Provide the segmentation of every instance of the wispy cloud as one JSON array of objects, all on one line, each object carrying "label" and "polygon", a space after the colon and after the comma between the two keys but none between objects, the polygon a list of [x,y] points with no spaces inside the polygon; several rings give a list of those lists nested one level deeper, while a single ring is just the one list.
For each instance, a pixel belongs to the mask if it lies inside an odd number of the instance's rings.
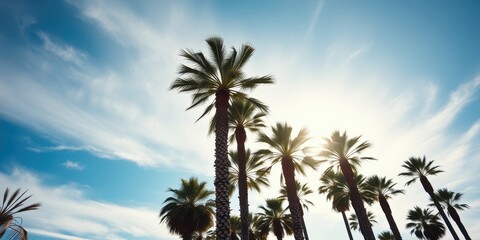
[{"label": "wispy cloud", "polygon": [[86,54],[72,46],[53,41],[50,36],[46,33],[42,31],[38,31],[40,32],[37,32],[38,37],[43,41],[43,45],[42,47],[47,51],[59,57],[65,61],[71,62],[76,64],[77,65],[81,65],[86,58]]},{"label": "wispy cloud", "polygon": [[61,164],[68,169],[79,170],[80,170],[80,171],[84,169],[84,165],[83,167],[80,163],[69,160],[68,160]]},{"label": "wispy cloud", "polygon": [[72,240],[79,239],[130,239],[134,238],[167,239],[176,239],[168,231],[165,226],[158,224],[158,210],[137,206],[123,206],[107,202],[102,202],[96,201],[86,198],[79,189],[72,189],[72,185],[64,186],[51,186],[45,185],[39,177],[24,169],[15,169],[9,174],[0,172],[0,181],[3,185],[14,189],[17,188],[29,188],[29,194],[32,194],[31,202],[41,202],[42,206],[39,210],[22,213],[18,215],[23,218],[23,225],[34,234],[56,238]]},{"label": "wispy cloud", "polygon": [[313,13],[307,30],[306,35],[307,37],[311,35],[311,34],[314,30],[318,22],[318,20],[323,9],[324,4],[324,0],[319,0]]}]

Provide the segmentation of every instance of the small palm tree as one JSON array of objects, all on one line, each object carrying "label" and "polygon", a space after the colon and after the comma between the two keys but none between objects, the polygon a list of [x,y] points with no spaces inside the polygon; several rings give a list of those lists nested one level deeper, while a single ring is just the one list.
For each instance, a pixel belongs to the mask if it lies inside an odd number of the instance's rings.
[{"label": "small palm tree", "polygon": [[228,239],[233,240],[240,240],[239,234],[240,236],[241,232],[241,221],[239,216],[231,216],[230,219],[231,231],[230,238]]},{"label": "small palm tree", "polygon": [[[240,214],[242,229],[242,240],[248,240],[249,227],[248,218],[249,211],[248,206],[248,190],[249,186],[248,171],[253,169],[248,169],[249,165],[248,161],[250,156],[247,156],[245,145],[247,138],[246,129],[253,133],[257,132],[265,126],[263,119],[266,115],[266,110],[263,111],[249,101],[241,100],[233,100],[228,112],[229,128],[234,132],[230,137],[230,144],[235,140],[237,144],[237,151],[234,158],[230,155],[230,159],[236,161],[234,162],[236,177],[234,182],[238,183],[239,195]],[[213,133],[215,129],[215,122],[212,118],[209,133]],[[232,175],[230,171],[230,179]],[[269,183],[265,181],[261,183]],[[267,179],[265,175],[264,180]]]},{"label": "small palm tree", "polygon": [[[27,206],[24,206],[25,202],[33,195],[25,196],[27,190],[20,194],[20,189],[18,189],[9,197],[9,190],[10,189],[6,188],[3,198],[2,205],[0,209],[0,238],[6,236],[6,239],[10,239],[14,240],[18,239],[23,240],[28,240],[28,235],[26,230],[20,225],[16,219],[15,215],[22,212],[36,210],[42,205],[39,203],[31,204]],[[11,230],[8,235],[5,235],[7,233],[7,229]]]},{"label": "small palm tree", "polygon": [[441,222],[437,214],[433,214],[433,211],[429,209],[422,209],[416,205],[413,210],[409,210],[407,217],[408,222],[406,226],[407,228],[412,229],[410,233],[421,239],[436,240],[440,239],[445,233],[445,228]]},{"label": "small palm tree", "polygon": [[301,129],[296,137],[292,138],[292,128],[286,123],[278,123],[273,127],[271,128],[273,135],[269,136],[264,133],[260,133],[258,141],[267,144],[271,149],[261,149],[258,153],[265,155],[266,158],[272,160],[272,165],[280,162],[282,167],[282,171],[287,189],[287,196],[289,204],[289,209],[292,217],[294,234],[295,240],[304,240],[303,232],[302,215],[300,202],[298,198],[295,182],[295,171],[298,171],[304,175],[304,166],[308,166],[315,169],[318,163],[311,158],[303,156],[303,154],[307,149],[305,145],[309,138],[307,129]]},{"label": "small palm tree", "polygon": [[262,229],[262,220],[260,215],[258,214],[250,214],[249,217],[249,224],[250,222],[249,230],[250,228],[249,236],[249,240],[267,240],[268,233],[270,229]]},{"label": "small palm tree", "polygon": [[283,206],[283,200],[277,199],[266,199],[266,206],[260,206],[260,208],[263,212],[259,213],[259,227],[263,232],[267,232],[271,231],[275,236],[278,240],[282,240],[285,235],[291,235],[293,232],[293,225],[292,220],[289,215],[285,214],[286,210]]},{"label": "small palm tree", "polygon": [[268,75],[260,77],[246,77],[243,68],[253,54],[254,48],[249,45],[243,45],[239,51],[232,47],[231,51],[227,54],[223,43],[223,39],[217,37],[213,37],[206,40],[211,52],[212,60],[207,59],[202,52],[194,52],[191,50],[182,50],[180,55],[186,59],[192,66],[180,64],[179,77],[171,84],[170,89],[182,92],[188,92],[192,93],[192,104],[187,110],[197,107],[210,101],[204,112],[197,120],[197,121],[209,113],[215,107],[215,182],[216,220],[216,234],[219,239],[227,239],[230,234],[229,218],[230,212],[228,193],[229,186],[228,177],[228,108],[232,99],[239,99],[247,101],[266,111],[267,107],[259,101],[255,99],[247,97],[246,92],[253,89],[261,84],[269,84],[273,83],[272,77]]},{"label": "small palm tree", "polygon": [[[336,211],[341,213],[343,218],[346,229],[350,240],[353,240],[353,237],[349,226],[350,226],[345,212],[350,209],[350,191],[347,183],[342,173],[335,172],[331,167],[325,171],[320,179],[321,184],[318,190],[320,194],[326,193],[327,200],[332,200],[332,209]],[[360,174],[355,174],[355,181],[363,201],[369,204],[373,203],[373,197],[371,193],[367,189],[364,176]]]},{"label": "small palm tree", "polygon": [[443,209],[440,204],[436,198],[433,188],[427,176],[435,175],[443,171],[439,169],[439,166],[432,166],[434,160],[427,162],[424,155],[423,159],[419,157],[410,157],[408,161],[405,161],[402,167],[404,167],[407,171],[400,173],[399,176],[406,176],[411,178],[406,184],[407,186],[413,183],[419,178],[424,189],[429,195],[439,212],[447,226],[450,232],[455,240],[459,240],[458,236],[452,226]]},{"label": "small palm tree", "polygon": [[393,196],[399,194],[403,194],[405,191],[394,188],[396,184],[390,179],[387,180],[385,177],[380,178],[379,176],[375,175],[370,177],[369,177],[366,183],[369,191],[375,196],[375,200],[379,202],[389,224],[390,228],[394,235],[397,240],[401,240],[402,238],[395,221],[392,215],[392,212],[389,204],[387,200]]},{"label": "small palm tree", "polygon": [[396,239],[393,234],[389,231],[385,231],[381,232],[378,236],[378,240],[396,240]]},{"label": "small palm tree", "polygon": [[[462,193],[457,193],[450,191],[446,188],[442,188],[444,189],[440,189],[434,194],[436,195],[436,199],[443,205],[441,206],[447,209],[448,213],[456,223],[459,228],[464,236],[467,240],[471,240],[471,238],[468,233],[462,222],[458,213],[455,209],[462,210],[463,210],[470,207],[466,204],[462,204],[458,203],[461,199],[463,195]],[[434,206],[433,202],[430,206]]]},{"label": "small palm tree", "polygon": [[339,131],[334,131],[330,137],[331,138],[325,138],[326,142],[324,146],[324,150],[320,152],[320,156],[324,157],[332,163],[332,167],[336,166],[340,169],[346,180],[350,191],[350,198],[352,206],[354,209],[356,214],[359,218],[359,225],[361,232],[365,239],[370,240],[374,240],[375,236],[372,230],[364,205],[363,201],[354,177],[355,173],[356,167],[360,165],[363,160],[372,160],[375,158],[360,156],[363,151],[372,145],[367,141],[359,142],[361,136],[350,138],[347,136],[345,131],[342,135]]},{"label": "small palm tree", "polygon": [[349,192],[344,176],[340,173],[336,173],[333,169],[329,169],[323,173],[320,179],[321,184],[318,190],[320,194],[326,193],[326,200],[332,200],[332,209],[342,214],[345,226],[350,240],[354,240],[349,225],[348,219],[345,212],[348,211],[350,207]]},{"label": "small palm tree", "polygon": [[[265,187],[269,186],[268,174],[269,174],[271,167],[264,166],[264,160],[261,155],[256,153],[252,153],[250,149],[247,149],[245,154],[246,160],[246,166],[247,188],[250,190],[261,191],[261,187]],[[230,161],[231,165],[229,171],[229,182],[231,183],[232,191],[234,191],[236,186],[239,185],[239,175],[238,153],[234,151],[229,152]]]},{"label": "small palm tree", "polygon": [[[358,228],[361,232],[361,229],[359,229],[359,221],[356,214],[352,213],[349,218],[350,224],[350,228],[353,230],[357,230]],[[377,223],[377,222],[374,215],[371,211],[367,211],[367,213],[368,219],[370,223]]]},{"label": "small palm tree", "polygon": [[203,232],[209,229],[213,224],[213,209],[215,204],[212,200],[208,199],[214,192],[206,189],[206,182],[199,183],[197,178],[190,178],[188,181],[184,179],[181,180],[181,187],[178,189],[169,188],[168,191],[174,195],[166,199],[160,213],[161,222],[166,222],[167,225],[171,233],[180,235],[185,240],[191,240],[195,232]]},{"label": "small palm tree", "polygon": [[[308,206],[314,206],[313,202],[312,202],[305,197],[310,194],[314,192],[309,188],[307,184],[302,184],[298,181],[296,181],[296,184],[297,196],[300,202],[301,206],[302,222],[304,234],[306,240],[309,240],[307,229],[306,230],[306,225],[304,219],[304,210],[302,209],[306,209],[308,212]],[[282,185],[282,187],[280,191],[280,199],[286,199],[288,198],[287,189],[285,185]]]}]

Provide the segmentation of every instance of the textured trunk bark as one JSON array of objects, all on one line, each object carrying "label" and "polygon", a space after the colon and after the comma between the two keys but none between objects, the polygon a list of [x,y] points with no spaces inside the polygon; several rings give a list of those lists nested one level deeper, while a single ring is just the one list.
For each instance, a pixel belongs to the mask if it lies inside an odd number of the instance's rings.
[{"label": "textured trunk bark", "polygon": [[246,133],[244,127],[237,127],[235,131],[235,135],[237,144],[237,148],[239,171],[239,177],[238,181],[239,185],[239,204],[240,208],[241,228],[241,240],[249,240],[249,221],[248,214],[249,216],[248,195],[247,179],[246,170],[245,143],[246,139]]},{"label": "textured trunk bark", "polygon": [[379,202],[384,213],[386,217],[389,224],[391,230],[396,240],[401,240],[402,238],[395,221],[392,215],[391,209],[388,202],[384,196],[380,194],[379,198]]},{"label": "textured trunk bark", "polygon": [[461,220],[459,215],[458,214],[456,210],[453,206],[449,205],[448,208],[447,207],[449,213],[452,218],[456,223],[460,230],[464,236],[466,240],[471,240],[471,238],[468,233]]},{"label": "textured trunk bark", "polygon": [[449,230],[451,234],[455,240],[459,240],[459,238],[449,220],[444,211],[442,207],[436,198],[436,196],[434,193],[433,188],[431,184],[426,176],[422,176],[421,175],[420,180],[425,191],[429,194],[431,198],[438,210]]},{"label": "textured trunk bark", "polygon": [[300,207],[302,219],[302,225],[304,234],[305,240],[309,240],[308,232],[307,231],[306,224],[304,218],[304,213],[303,208],[301,205]]},{"label": "textured trunk bark", "polygon": [[362,234],[366,240],[375,240],[375,237],[371,227],[371,223],[369,222],[364,204],[355,181],[353,172],[351,167],[347,159],[340,159],[340,167],[348,185],[350,192],[350,197],[351,203],[354,209],[358,219],[360,229]]},{"label": "textured trunk bark", "polygon": [[218,90],[216,94],[216,101],[215,105],[216,109],[215,118],[215,178],[214,182],[215,188],[215,197],[216,210],[215,214],[216,218],[216,235],[218,240],[227,240],[230,236],[230,212],[228,191],[229,187],[228,174],[228,141],[228,108],[229,92],[226,90]]},{"label": "textured trunk bark", "polygon": [[287,196],[289,203],[289,208],[292,218],[293,224],[294,236],[295,240],[304,240],[303,232],[301,211],[296,189],[295,178],[295,170],[294,166],[293,161],[290,157],[283,157],[281,162],[282,166],[282,170],[284,177],[287,190]]},{"label": "textured trunk bark", "polygon": [[353,238],[350,227],[349,228],[349,223],[347,217],[345,213],[345,211],[343,211],[341,212],[344,222],[345,226],[347,230],[348,235],[350,240],[353,240]]}]

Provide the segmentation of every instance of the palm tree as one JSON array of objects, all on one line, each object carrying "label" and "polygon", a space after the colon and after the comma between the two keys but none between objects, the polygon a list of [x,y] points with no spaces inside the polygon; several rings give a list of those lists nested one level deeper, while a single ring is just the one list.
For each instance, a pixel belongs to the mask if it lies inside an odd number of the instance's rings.
[{"label": "palm tree", "polygon": [[241,232],[241,221],[239,216],[231,216],[230,219],[231,231],[230,238],[228,239],[233,240],[240,240],[239,235]]},{"label": "palm tree", "polygon": [[249,214],[249,224],[250,222],[249,231],[249,240],[267,240],[268,233],[270,229],[262,229],[262,219],[260,215],[258,214],[252,215],[254,214]]},{"label": "palm tree", "polygon": [[296,240],[303,240],[304,238],[303,234],[301,206],[297,194],[295,182],[295,170],[297,170],[304,175],[304,166],[308,166],[315,169],[318,162],[309,157],[304,157],[302,153],[306,151],[305,144],[308,140],[308,131],[305,129],[301,129],[296,137],[292,138],[292,128],[285,123],[278,123],[272,128],[273,135],[270,137],[264,133],[260,133],[258,141],[266,144],[275,151],[268,149],[259,150],[259,154],[263,154],[272,161],[272,165],[279,162],[281,163],[283,176],[285,180],[285,184],[287,189],[287,196],[289,204],[289,208],[294,226],[294,236]]},{"label": "palm tree", "polygon": [[197,178],[192,177],[188,181],[182,178],[180,189],[174,189],[170,188],[167,190],[173,194],[173,196],[166,199],[160,213],[161,222],[166,222],[167,225],[171,233],[180,235],[185,240],[191,240],[193,236],[194,232],[206,232],[213,224],[213,214],[214,202],[208,198],[215,192],[206,189],[206,182],[199,183]]},{"label": "palm tree", "polygon": [[[299,200],[301,205],[302,223],[304,234],[306,240],[309,240],[308,233],[306,227],[306,225],[304,219],[304,210],[302,209],[306,209],[308,212],[308,206],[314,206],[313,202],[312,202],[306,198],[306,196],[312,193],[314,193],[313,192],[306,183],[302,184],[298,181],[295,182],[297,192],[297,196]],[[280,194],[279,198],[283,200],[288,198],[287,189],[285,185],[282,185],[282,187],[280,190]]]},{"label": "palm tree", "polygon": [[260,208],[263,212],[259,213],[259,227],[262,231],[266,232],[271,231],[276,236],[277,240],[282,240],[285,235],[291,235],[293,231],[293,225],[292,220],[289,216],[285,214],[286,210],[283,206],[283,200],[277,199],[266,199],[266,206],[260,206]]},{"label": "palm tree", "polygon": [[402,238],[395,221],[392,215],[392,212],[389,204],[387,200],[393,196],[399,194],[403,194],[404,192],[403,190],[399,190],[394,188],[396,184],[390,179],[387,180],[385,177],[380,178],[379,176],[375,175],[370,177],[369,177],[366,183],[369,190],[375,198],[375,200],[379,202],[389,224],[391,230],[394,235],[396,240],[401,240]]},{"label": "palm tree", "polygon": [[[234,100],[229,108],[228,114],[229,124],[229,128],[235,132],[230,137],[230,142],[236,141],[237,145],[237,153],[235,158],[229,158],[235,160],[236,172],[235,170],[236,176],[235,182],[237,182],[239,187],[239,196],[240,214],[242,229],[242,240],[248,240],[249,227],[248,218],[249,211],[248,206],[248,189],[249,185],[248,180],[248,167],[248,156],[246,156],[245,143],[247,138],[246,129],[253,133],[258,131],[265,126],[263,119],[266,115],[265,111],[262,111],[249,101],[241,100]],[[213,133],[215,129],[215,121],[211,120],[209,133]],[[269,184],[265,180],[263,183]],[[264,179],[267,179],[265,175]]]},{"label": "palm tree", "polygon": [[[352,230],[356,230],[359,229],[359,222],[356,214],[354,213],[352,213],[349,218],[350,223],[350,227]],[[377,223],[377,222],[374,215],[371,211],[367,211],[367,216],[370,223]]]},{"label": "palm tree", "polygon": [[[245,153],[246,163],[246,170],[247,188],[250,190],[254,190],[260,192],[262,187],[269,186],[268,174],[269,174],[271,167],[264,166],[264,160],[261,154],[253,153],[248,148]],[[229,170],[229,181],[231,184],[232,190],[231,188],[232,193],[237,185],[239,185],[239,168],[238,153],[234,151],[229,151],[229,158],[231,164]]]},{"label": "palm tree", "polygon": [[[466,204],[462,204],[458,203],[462,197],[464,195],[461,193],[457,193],[450,191],[446,188],[442,188],[444,189],[439,189],[435,195],[436,195],[436,199],[443,205],[441,206],[446,208],[450,217],[454,220],[464,236],[467,240],[471,240],[471,238],[468,233],[461,220],[459,215],[456,210],[456,209],[461,210],[463,210],[470,207]],[[434,204],[430,204],[430,206],[434,206]]]},{"label": "palm tree", "polygon": [[412,229],[410,233],[421,239],[436,240],[440,239],[445,233],[445,228],[441,222],[437,214],[433,214],[433,211],[427,208],[422,210],[420,207],[416,206],[415,205],[414,210],[409,210],[407,218],[410,222],[407,223],[406,227]]},{"label": "palm tree", "polygon": [[25,196],[27,190],[20,194],[20,189],[18,189],[9,197],[9,190],[10,189],[6,188],[3,198],[2,205],[0,209],[0,239],[8,232],[7,229],[10,230],[8,236],[7,234],[5,238],[14,240],[17,239],[24,240],[28,240],[28,236],[27,232],[21,225],[17,220],[15,216],[16,214],[27,211],[36,210],[42,205],[39,203],[31,204],[27,206],[24,206],[25,202],[33,195]]},{"label": "palm tree", "polygon": [[395,236],[389,231],[385,231],[381,232],[378,236],[378,240],[396,240]]},{"label": "palm tree", "polygon": [[325,138],[326,142],[324,149],[320,152],[320,156],[324,157],[332,163],[332,167],[335,166],[341,170],[345,178],[350,191],[350,198],[352,206],[359,219],[359,227],[365,239],[369,240],[373,240],[375,239],[364,205],[363,201],[354,178],[354,172],[357,166],[359,166],[362,160],[373,160],[375,158],[359,156],[363,151],[372,145],[366,141],[359,143],[361,135],[353,138],[348,138],[345,131],[342,135],[339,131],[334,131],[330,137],[331,138]]},{"label": "palm tree", "polygon": [[[343,218],[346,229],[350,240],[353,240],[353,237],[349,226],[350,226],[345,212],[350,209],[350,191],[347,183],[343,174],[334,171],[334,170],[330,168],[325,171],[320,179],[321,184],[318,190],[320,194],[326,193],[327,200],[332,200],[332,209],[336,211],[341,213]],[[360,174],[355,174],[355,181],[356,183],[363,201],[369,204],[373,202],[373,197],[367,189],[364,176]]]},{"label": "palm tree", "polygon": [[439,169],[439,166],[432,166],[434,160],[427,162],[424,155],[423,159],[419,157],[410,157],[408,161],[405,161],[402,167],[404,167],[407,171],[400,173],[399,176],[406,176],[412,178],[406,183],[406,187],[407,186],[413,183],[419,178],[424,189],[429,195],[439,212],[447,226],[450,232],[455,240],[459,240],[458,236],[452,226],[436,197],[432,186],[430,182],[426,176],[435,175],[443,171]]},{"label": "palm tree", "polygon": [[268,75],[260,77],[246,77],[243,68],[254,52],[254,48],[249,45],[243,45],[238,53],[234,47],[227,55],[222,39],[217,37],[213,37],[206,40],[211,52],[212,60],[208,60],[201,52],[194,52],[191,50],[182,50],[180,55],[193,65],[189,66],[182,64],[180,65],[179,76],[170,86],[171,91],[174,89],[180,92],[192,92],[192,104],[187,110],[193,108],[211,101],[197,121],[210,112],[215,107],[215,181],[216,227],[216,234],[219,239],[227,239],[230,233],[229,218],[230,212],[228,192],[229,187],[228,176],[228,110],[229,102],[233,99],[243,99],[250,102],[266,112],[268,108],[259,101],[255,99],[246,97],[245,91],[252,90],[260,84],[268,84],[273,83],[272,78]]}]

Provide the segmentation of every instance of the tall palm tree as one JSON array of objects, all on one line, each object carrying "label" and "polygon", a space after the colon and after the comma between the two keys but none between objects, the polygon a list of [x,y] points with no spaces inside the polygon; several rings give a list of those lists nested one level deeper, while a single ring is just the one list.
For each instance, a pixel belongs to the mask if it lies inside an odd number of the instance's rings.
[{"label": "tall palm tree", "polygon": [[166,199],[160,213],[161,222],[166,222],[167,225],[171,233],[180,235],[185,240],[191,240],[193,236],[194,232],[203,232],[208,230],[213,224],[213,214],[214,202],[208,198],[215,193],[214,192],[206,189],[206,182],[198,182],[198,179],[193,177],[188,180],[182,179],[180,189],[174,189],[170,188],[167,190],[173,194],[173,196]]},{"label": "tall palm tree", "polygon": [[395,236],[389,231],[385,231],[381,232],[378,236],[378,240],[396,240]]},{"label": "tall palm tree", "polygon": [[[308,206],[314,206],[313,202],[312,202],[305,197],[313,192],[306,183],[302,185],[298,180],[294,183],[296,184],[297,196],[299,200],[301,205],[302,223],[304,234],[306,240],[309,240],[308,233],[306,227],[306,225],[304,219],[304,210],[305,208],[308,212]],[[282,187],[280,190],[280,199],[286,199],[288,198],[287,189],[285,185],[282,185]]]},{"label": "tall palm tree", "polygon": [[412,229],[410,233],[421,239],[436,240],[440,239],[445,233],[445,228],[441,222],[437,214],[433,214],[433,211],[429,209],[422,209],[416,205],[413,210],[409,210],[407,218],[410,222],[407,223],[406,227]]},{"label": "tall palm tree", "polygon": [[[350,209],[350,191],[347,183],[342,173],[335,172],[333,169],[329,168],[322,175],[320,179],[321,184],[318,190],[320,194],[326,194],[327,200],[332,200],[332,209],[336,211],[341,213],[343,218],[346,229],[350,240],[354,240],[350,229],[348,219],[345,212]],[[364,176],[360,174],[355,174],[355,181],[359,190],[361,196],[364,202],[371,204],[374,200],[372,195],[367,189]]]},{"label": "tall palm tree", "polygon": [[227,239],[230,233],[229,220],[230,210],[228,192],[229,187],[228,176],[228,108],[229,104],[232,99],[243,99],[252,103],[261,109],[266,111],[267,107],[259,101],[255,99],[247,97],[245,91],[251,90],[261,84],[268,84],[273,83],[272,77],[267,75],[260,77],[246,77],[243,68],[254,52],[254,48],[249,45],[243,45],[239,52],[233,47],[227,55],[222,39],[217,37],[213,37],[206,40],[211,52],[212,60],[207,59],[202,52],[194,52],[191,50],[182,50],[180,54],[183,57],[192,65],[180,64],[179,77],[171,84],[170,89],[182,92],[188,92],[192,93],[192,104],[187,110],[206,103],[210,101],[204,112],[197,120],[208,114],[215,107],[215,184],[216,224],[216,234],[219,239]]},{"label": "tall palm tree", "polygon": [[289,204],[289,209],[292,217],[294,234],[295,240],[303,240],[304,238],[303,234],[301,205],[297,195],[297,192],[295,182],[295,172],[296,170],[303,174],[305,173],[304,166],[308,166],[315,169],[318,163],[318,162],[309,157],[302,156],[306,149],[305,144],[309,138],[307,129],[301,129],[296,137],[292,138],[292,128],[286,123],[278,123],[271,128],[273,134],[271,137],[264,133],[260,133],[257,141],[267,144],[270,149],[265,149],[259,150],[259,153],[263,154],[272,161],[272,165],[280,162],[282,167],[282,171],[287,189],[287,196]]},{"label": "tall palm tree", "polygon": [[[436,199],[443,205],[441,206],[447,209],[448,213],[456,223],[459,228],[464,236],[467,240],[471,240],[471,238],[468,233],[462,222],[458,213],[455,209],[462,210],[463,210],[470,207],[466,204],[462,204],[458,203],[461,199],[463,195],[462,193],[457,193],[450,191],[446,188],[442,188],[444,189],[440,189],[434,194],[436,195]],[[434,206],[434,204],[430,204],[430,206]]]},{"label": "tall palm tree", "polygon": [[[246,129],[253,133],[258,131],[265,126],[263,119],[266,115],[266,112],[261,110],[249,101],[241,100],[237,99],[232,102],[228,110],[229,128],[234,132],[230,137],[230,142],[236,141],[237,145],[237,152],[235,158],[229,158],[235,160],[236,172],[236,177],[235,181],[238,183],[239,195],[240,214],[242,229],[242,240],[248,240],[249,227],[248,218],[249,211],[248,206],[248,172],[248,158],[246,155],[245,143],[247,138]],[[213,133],[215,129],[215,122],[212,119],[209,132]]]},{"label": "tall palm tree", "polygon": [[386,217],[389,224],[391,230],[394,235],[396,240],[401,240],[402,238],[395,221],[392,215],[392,212],[389,204],[387,200],[393,196],[399,194],[403,194],[405,191],[394,188],[396,184],[390,179],[387,180],[385,177],[380,177],[376,175],[373,175],[366,180],[367,187],[372,194],[375,198],[375,200],[379,202],[382,209]]},{"label": "tall palm tree", "polygon": [[332,167],[335,166],[341,170],[345,178],[350,191],[350,198],[353,209],[354,208],[355,212],[359,219],[359,226],[363,236],[368,240],[374,240],[375,238],[364,205],[363,201],[354,178],[354,172],[357,166],[359,166],[362,160],[372,160],[375,158],[359,156],[363,151],[371,146],[371,145],[368,141],[360,142],[360,136],[349,138],[345,131],[342,135],[339,131],[334,131],[330,137],[331,138],[325,138],[326,142],[324,146],[324,150],[320,151],[320,156],[324,157],[332,163]]},{"label": "tall palm tree", "polygon": [[[350,227],[352,230],[356,230],[359,229],[359,221],[356,214],[354,213],[352,213],[349,218],[350,223]],[[367,216],[369,220],[370,223],[377,223],[376,219],[375,221],[375,216],[371,211],[367,211]]]},{"label": "tall palm tree", "polygon": [[283,200],[277,199],[266,199],[266,206],[260,206],[260,210],[264,211],[258,214],[260,218],[259,221],[260,229],[263,229],[263,231],[271,231],[275,236],[278,240],[282,240],[285,235],[291,235],[293,232],[293,225],[292,220],[289,216],[285,214],[286,210],[283,206]]},{"label": "tall palm tree", "polygon": [[[27,190],[20,194],[20,189],[18,189],[9,197],[9,190],[10,189],[6,188],[0,209],[0,239],[4,236],[8,239],[16,240],[17,239],[24,240],[28,240],[28,236],[27,232],[16,220],[16,214],[27,211],[36,210],[42,205],[37,203],[24,206],[25,202],[33,195],[25,196]],[[4,235],[8,232],[9,229],[8,235]]]},{"label": "tall palm tree", "polygon": [[424,189],[429,195],[439,212],[447,226],[450,232],[455,240],[459,240],[459,238],[437,199],[434,192],[434,189],[431,184],[427,177],[428,176],[435,175],[443,171],[439,169],[439,166],[432,166],[434,160],[427,162],[424,155],[423,159],[419,157],[410,157],[409,160],[405,161],[402,167],[406,169],[407,171],[400,173],[399,176],[406,176],[411,178],[406,184],[407,186],[413,183],[418,179],[419,179]]}]

